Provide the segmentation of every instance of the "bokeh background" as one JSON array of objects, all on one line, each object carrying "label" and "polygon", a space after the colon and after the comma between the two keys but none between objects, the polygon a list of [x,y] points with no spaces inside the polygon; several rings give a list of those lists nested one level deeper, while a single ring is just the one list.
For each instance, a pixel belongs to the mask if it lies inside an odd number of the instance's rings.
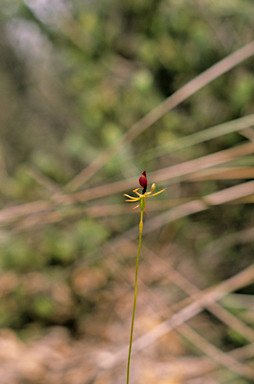
[{"label": "bokeh background", "polygon": [[254,199],[254,73],[254,33],[253,26],[254,4],[252,0],[93,0],[0,0],[0,339],[0,384],[96,384],[125,383],[137,247],[139,212],[124,200],[123,193],[131,193],[146,168],[149,186],[155,181],[158,189],[167,188],[164,193],[148,201],[140,264],[138,294],[131,373],[131,383],[161,384],[254,383],[254,279],[253,250],[254,222],[252,206]]}]

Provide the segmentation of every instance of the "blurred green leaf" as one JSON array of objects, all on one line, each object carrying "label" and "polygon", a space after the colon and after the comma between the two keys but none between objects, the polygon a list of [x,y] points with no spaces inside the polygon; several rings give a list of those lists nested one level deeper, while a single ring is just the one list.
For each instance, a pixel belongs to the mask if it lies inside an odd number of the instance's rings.
[{"label": "blurred green leaf", "polygon": [[83,219],[78,222],[76,226],[77,234],[77,238],[79,242],[84,250],[90,252],[95,250],[102,242],[106,240],[109,235],[109,233],[105,226],[102,225],[98,222],[94,220],[90,219]]},{"label": "blurred green leaf", "polygon": [[54,312],[54,306],[55,306],[53,301],[50,297],[46,296],[39,296],[35,298],[33,302],[32,309],[37,316],[42,318],[43,319],[50,319],[52,316]]}]

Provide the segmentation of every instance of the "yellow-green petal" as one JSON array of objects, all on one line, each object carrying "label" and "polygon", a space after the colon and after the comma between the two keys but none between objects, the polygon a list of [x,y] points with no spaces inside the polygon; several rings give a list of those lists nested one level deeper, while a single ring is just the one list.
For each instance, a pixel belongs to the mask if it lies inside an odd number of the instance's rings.
[{"label": "yellow-green petal", "polygon": [[164,192],[166,188],[154,194],[149,195],[148,197],[156,196],[157,195],[163,192],[163,190]]},{"label": "yellow-green petal", "polygon": [[138,199],[135,197],[133,197],[129,195],[125,194],[123,195],[129,198],[135,200],[133,199]]}]

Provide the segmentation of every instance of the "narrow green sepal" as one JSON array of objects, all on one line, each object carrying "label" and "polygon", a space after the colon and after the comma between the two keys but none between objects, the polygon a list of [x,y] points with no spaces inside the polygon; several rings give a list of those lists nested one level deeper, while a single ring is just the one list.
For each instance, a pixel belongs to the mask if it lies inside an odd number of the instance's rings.
[{"label": "narrow green sepal", "polygon": [[145,197],[141,197],[140,200],[140,208],[142,212],[144,209],[145,201]]}]

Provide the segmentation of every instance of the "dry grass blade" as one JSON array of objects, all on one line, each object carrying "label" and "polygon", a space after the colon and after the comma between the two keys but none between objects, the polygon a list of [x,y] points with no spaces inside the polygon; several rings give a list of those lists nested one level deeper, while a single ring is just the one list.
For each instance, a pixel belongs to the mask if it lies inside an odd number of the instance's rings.
[{"label": "dry grass blade", "polygon": [[203,211],[207,209],[213,205],[219,205],[231,202],[246,196],[252,195],[254,192],[254,181],[250,181],[236,186],[230,187],[203,197],[202,200],[194,200],[190,202],[185,203],[170,210],[164,213],[146,221],[146,225],[144,229],[144,234],[146,234],[165,225],[165,224],[186,216]]},{"label": "dry grass blade", "polygon": [[227,325],[236,331],[244,337],[249,341],[253,343],[254,341],[254,332],[252,328],[251,328],[242,321],[232,314],[216,303],[207,306],[207,309]]},{"label": "dry grass blade", "polygon": [[231,234],[225,236],[210,243],[206,250],[205,249],[204,255],[209,254],[210,257],[212,257],[217,253],[222,251],[225,249],[233,246],[240,243],[245,243],[252,242],[254,239],[254,227],[251,227],[244,230],[235,232]]},{"label": "dry grass blade", "polygon": [[249,359],[253,357],[254,353],[254,343],[253,343],[246,345],[242,347],[236,349],[230,352],[229,354],[236,359],[239,360]]},{"label": "dry grass blade", "polygon": [[[215,362],[215,364],[206,359],[200,366],[198,371],[186,371],[183,377],[187,379],[197,375],[202,375],[217,369],[218,365],[226,367],[229,370],[239,375],[250,379],[254,379],[254,370],[236,360],[232,353],[226,354],[221,351],[201,336],[188,325],[183,322],[177,329],[177,330],[181,335],[192,343]],[[171,281],[173,281],[186,291],[190,290],[194,293],[201,293],[197,288],[180,274],[165,263],[165,272]],[[162,308],[163,315],[172,318],[173,313],[171,309],[166,306],[142,281],[139,281],[139,285],[148,293],[147,299],[148,303],[155,300],[158,304],[156,307],[156,315],[158,310],[158,306]],[[110,359],[100,363],[104,369],[109,369],[119,362],[120,355],[110,356]],[[146,261],[148,260],[152,265],[157,259],[161,262],[162,260],[157,257],[154,253],[146,249]],[[253,350],[249,348],[247,349],[249,350],[235,353],[236,357],[239,355],[243,358]],[[113,269],[117,268],[117,273],[123,274],[115,264]],[[110,269],[112,266],[111,261],[109,263]],[[172,369],[169,375],[172,375]],[[211,308],[211,305],[206,306]]]},{"label": "dry grass blade", "polygon": [[0,223],[5,222],[3,223],[14,221],[24,216],[33,215],[43,212],[48,212],[52,210],[52,205],[49,203],[45,201],[37,201],[35,202],[29,203],[11,207],[5,208],[0,211]]},{"label": "dry grass blade", "polygon": [[[236,331],[244,337],[249,341],[253,343],[254,341],[254,333],[253,329],[248,326],[242,321],[222,307],[220,304],[213,302],[215,303],[205,306],[209,311],[228,326]],[[184,291],[190,296],[198,294],[201,292],[196,286],[174,269],[167,263],[160,258],[153,252],[146,248],[146,259],[152,267],[157,259],[159,264],[163,263],[164,267],[164,271],[165,277],[167,276],[171,282],[173,282],[177,286]]]},{"label": "dry grass blade", "polygon": [[231,356],[223,352],[212,344],[202,337],[190,327],[183,323],[180,328],[181,334],[183,335],[197,347],[202,350],[205,354],[214,360],[218,364],[224,366],[230,370],[240,375],[249,379],[254,379],[254,370],[248,366],[243,364],[239,362]]},{"label": "dry grass blade", "polygon": [[254,141],[254,132],[253,128],[249,127],[247,128],[246,128],[240,131],[239,133],[243,136],[250,140],[250,141]]},{"label": "dry grass blade", "polygon": [[253,141],[253,131],[250,127],[254,124],[254,115],[252,114],[221,124],[199,131],[178,139],[169,142],[150,150],[146,151],[145,154],[146,159],[149,159],[171,153],[188,148],[193,146],[234,132],[238,132],[238,133],[252,141]]},{"label": "dry grass blade", "polygon": [[211,154],[192,160],[187,161],[183,163],[174,165],[170,167],[165,168],[150,174],[150,176],[155,182],[159,182],[176,178],[180,179],[179,178],[193,173],[197,171],[209,168],[231,161],[240,157],[245,156],[254,152],[254,143],[248,142],[229,149],[228,149]]},{"label": "dry grass blade", "polygon": [[[211,358],[218,364],[224,366],[230,370],[242,376],[252,379],[254,378],[254,370],[240,363],[231,356],[223,352],[201,336],[188,325],[184,323],[176,329],[180,334]],[[206,306],[212,313],[225,323],[237,331],[252,342],[254,339],[254,331],[243,323],[243,322],[228,312],[218,304],[216,302]],[[165,272],[174,283],[189,294],[189,290],[193,293],[200,293],[200,290],[191,283],[179,273],[165,263]],[[150,264],[152,265],[158,257],[152,252],[146,251],[146,257],[149,253],[150,259]],[[171,310],[167,307],[167,316],[172,316]],[[157,261],[161,261],[161,259]]]},{"label": "dry grass blade", "polygon": [[[180,218],[209,209],[211,205],[228,203],[232,203],[235,199],[239,199],[239,196],[247,196],[251,193],[254,193],[254,180],[246,183],[228,188],[205,196],[202,200],[194,200],[184,203],[150,219],[146,219],[146,223],[143,230],[144,234],[147,234],[162,227],[164,225],[179,219]],[[123,234],[119,235],[109,242],[103,244],[103,250],[100,251],[105,255],[112,253],[112,246],[115,250],[121,247],[130,240],[136,239],[138,235],[137,226],[134,226]]]},{"label": "dry grass blade", "polygon": [[197,298],[190,304],[185,307],[169,319],[159,325],[145,335],[141,337],[133,343],[133,352],[140,350],[144,348],[155,341],[166,333],[177,327],[181,325],[185,322],[199,313],[205,307],[221,299],[230,292],[234,291],[243,287],[253,282],[254,280],[254,265],[252,265],[247,268],[241,272],[235,275],[227,280],[223,281],[213,288],[209,288],[200,294],[199,293]]},{"label": "dry grass blade", "polygon": [[[232,356],[223,352],[205,339],[184,322],[176,329],[179,333],[216,362],[218,364],[223,366],[239,375],[250,379],[254,379],[254,370],[247,366],[246,366],[239,362]],[[237,330],[252,341],[254,337],[254,331],[228,312],[217,303],[213,303],[206,306],[210,311],[227,324]],[[165,263],[165,270],[170,280],[188,293],[189,290],[194,294],[200,293],[200,290],[191,283],[179,273]],[[155,254],[146,249],[146,256],[150,255],[150,264],[153,265],[157,257],[160,262],[162,261]],[[168,317],[170,317],[174,314],[170,308],[166,307],[166,312]],[[158,301],[159,300],[156,296],[154,300]]]},{"label": "dry grass blade", "polygon": [[236,200],[246,196],[251,195],[254,193],[254,181],[250,181],[245,183],[244,183],[228,188],[226,188],[220,191],[216,192],[204,197],[203,200],[210,205],[221,205],[229,202],[230,201]]},{"label": "dry grass blade", "polygon": [[[254,181],[249,181],[205,196],[200,200],[195,200],[189,201],[172,208],[164,213],[146,221],[146,225],[144,229],[144,233],[148,233],[168,223],[183,217],[206,210],[213,205],[220,205],[237,201],[241,202],[241,199],[251,196],[254,192]],[[55,215],[52,220],[52,212],[54,212],[54,205],[43,201],[39,201],[14,207],[6,208],[0,211],[0,222],[6,223],[14,221],[21,217],[43,213],[43,224],[47,224],[47,218],[46,214],[48,211],[49,217],[48,222],[61,221],[62,219],[61,215]],[[111,186],[118,186],[121,190],[123,186],[130,181],[126,180],[121,182],[110,184],[104,187],[97,187],[92,189],[61,197],[62,203],[70,204],[81,201],[88,200],[92,198],[97,198],[109,194],[109,190],[116,192],[116,188]],[[128,212],[127,209],[116,209],[116,207],[105,207],[101,209],[100,207],[94,207],[85,211],[96,217],[111,214],[114,210],[114,215]],[[231,150],[219,152],[215,157],[215,162],[229,159],[228,153],[233,154]],[[246,146],[254,145],[254,143],[247,143],[239,152],[239,147],[233,149],[233,153],[239,155]],[[128,231],[127,235],[132,236],[137,228],[134,228]],[[202,158],[197,160],[197,164],[202,165]],[[168,174],[168,169],[178,167],[178,165],[167,168],[166,174]],[[187,167],[183,166],[186,172],[187,168],[191,171],[188,164]],[[40,225],[40,218],[35,221]],[[217,154],[207,155],[212,157]],[[171,176],[174,177],[174,172]]]},{"label": "dry grass blade", "polygon": [[[172,330],[186,325],[184,323],[202,311],[206,307],[221,299],[229,293],[241,288],[253,282],[254,280],[254,264],[230,278],[220,283],[216,286],[205,290],[193,296],[187,300],[185,298],[184,302],[191,300],[193,300],[176,313],[172,315],[169,319],[163,322],[144,335],[137,339],[133,344],[133,354],[144,349],[164,335]],[[232,353],[232,358],[227,359],[225,354],[223,362],[220,359],[222,352],[209,343],[204,345],[203,337],[199,344],[204,346],[202,347],[206,349],[207,354],[220,364],[221,363],[229,368],[235,363],[234,355]],[[105,361],[101,360],[99,364],[102,369],[111,369],[116,365],[125,360],[128,347],[126,347],[114,355],[110,355],[110,359],[107,357]],[[241,363],[236,368],[237,373],[244,376],[253,378],[253,372],[248,369],[244,370]],[[198,340],[196,339],[201,336],[192,333],[192,338]],[[191,337],[190,332],[187,337]]]},{"label": "dry grass blade", "polygon": [[254,167],[214,167],[216,168],[201,170],[196,172],[187,176],[186,176],[185,180],[192,181],[216,180],[241,179],[253,179],[254,177]]},{"label": "dry grass blade", "polygon": [[50,179],[44,174],[36,168],[30,165],[28,166],[27,167],[27,173],[40,185],[52,195],[53,194],[60,193],[60,190],[57,184]]},{"label": "dry grass blade", "polygon": [[[245,143],[229,149],[218,152],[179,164],[178,164],[150,173],[150,178],[155,182],[160,182],[168,180],[178,180],[199,170],[205,169],[225,163],[237,158],[251,154],[254,152],[254,143]],[[68,197],[69,201],[76,202],[81,202],[103,197],[111,194],[115,194],[133,188],[137,185],[137,177],[126,180],[88,189],[65,196]]]},{"label": "dry grass blade", "polygon": [[[214,167],[254,152],[254,143],[246,143],[232,148],[212,154],[204,156],[200,158],[188,161],[159,170],[150,174],[151,179],[156,182],[170,180],[171,182],[183,179],[192,180],[208,179],[213,178],[215,173],[217,178],[230,178],[243,178],[253,176],[253,167],[235,168],[226,168],[212,169]],[[61,195],[55,188],[53,184],[47,187],[54,189],[54,201],[66,205],[70,205],[77,202],[83,202],[121,192],[125,191],[136,186],[137,182],[136,178],[117,182],[93,188],[67,195]],[[0,222],[14,221],[20,217],[41,212],[50,211],[54,210],[54,203],[51,204],[45,201],[39,201],[3,209],[0,213]],[[190,214],[206,209],[205,205],[199,201],[193,201],[182,206],[184,212],[183,215]],[[170,214],[176,218],[181,217],[175,210]],[[240,122],[238,128],[247,122]],[[211,200],[208,204],[214,204]],[[243,197],[247,194],[243,192]],[[46,178],[43,178],[43,184]],[[239,186],[240,189],[245,188]],[[40,174],[40,181],[42,176]]]},{"label": "dry grass blade", "polygon": [[251,42],[228,56],[217,63],[186,84],[163,102],[143,118],[132,126],[126,134],[122,136],[120,140],[106,150],[86,168],[66,185],[66,189],[69,191],[73,191],[79,188],[101,168],[117,153],[122,150],[125,145],[130,142],[154,123],[165,114],[193,94],[212,81],[228,71],[254,54],[254,42]]}]

